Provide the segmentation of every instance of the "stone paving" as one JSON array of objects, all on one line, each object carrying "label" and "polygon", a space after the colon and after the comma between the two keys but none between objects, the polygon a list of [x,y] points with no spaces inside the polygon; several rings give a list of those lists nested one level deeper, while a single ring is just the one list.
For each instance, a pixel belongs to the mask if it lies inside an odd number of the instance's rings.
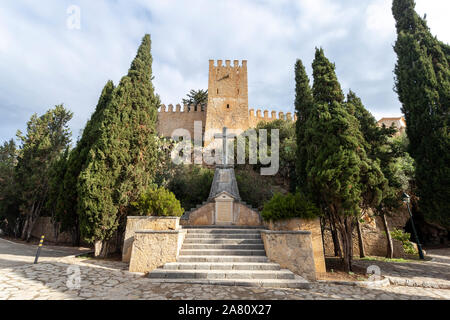
[{"label": "stone paving", "polygon": [[443,249],[433,249],[427,250],[427,257],[431,257],[433,261],[422,261],[402,263],[391,263],[380,261],[355,260],[353,264],[366,268],[371,265],[377,265],[380,269],[382,275],[390,278],[391,283],[410,286],[422,286],[446,289],[450,289],[450,248]]},{"label": "stone paving", "polygon": [[[311,289],[280,289],[201,285],[171,284],[155,284],[141,274],[135,274],[127,271],[127,264],[122,262],[85,259],[70,257],[49,257],[42,259],[36,266],[30,262],[22,262],[22,264],[0,265],[0,299],[34,299],[38,300],[55,299],[116,299],[120,300],[135,299],[149,299],[154,300],[169,299],[192,300],[197,299],[208,300],[215,299],[222,300],[255,299],[259,300],[282,299],[296,300],[301,299],[319,300],[324,299],[368,299],[372,300],[381,299],[385,300],[402,299],[408,300],[413,299],[450,299],[450,290],[430,288],[399,286],[392,286],[381,288],[369,288],[321,283],[313,283]],[[7,256],[0,250],[0,261],[10,258],[12,249],[20,257],[23,245],[9,243],[10,249]]]}]

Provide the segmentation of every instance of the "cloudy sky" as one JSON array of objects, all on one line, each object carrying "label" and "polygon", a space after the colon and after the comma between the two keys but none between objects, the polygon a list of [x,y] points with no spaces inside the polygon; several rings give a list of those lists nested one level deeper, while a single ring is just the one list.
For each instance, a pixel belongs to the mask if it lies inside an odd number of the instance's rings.
[{"label": "cloudy sky", "polygon": [[[178,104],[190,89],[207,89],[208,59],[248,59],[249,97],[250,107],[288,112],[293,111],[294,89],[293,66],[297,58],[302,59],[310,76],[315,47],[323,47],[328,58],[336,64],[338,77],[345,91],[350,88],[361,96],[366,106],[376,117],[401,115],[400,105],[393,89],[393,70],[396,58],[392,48],[395,41],[395,28],[390,8],[392,0],[256,0],[252,1],[216,0],[165,1],[150,0],[59,0],[0,0],[0,142],[13,137],[17,129],[23,130],[27,121],[33,113],[41,114],[54,105],[63,103],[75,113],[70,125],[75,139],[94,109],[102,88],[109,78],[116,84],[125,75],[144,34],[150,32],[152,40],[154,84],[164,104]],[[450,4],[449,0],[416,0],[418,13],[426,13],[431,31],[443,41],[450,43],[450,29],[447,21]],[[79,6],[81,15],[80,29],[68,28],[69,10],[72,5]]]}]

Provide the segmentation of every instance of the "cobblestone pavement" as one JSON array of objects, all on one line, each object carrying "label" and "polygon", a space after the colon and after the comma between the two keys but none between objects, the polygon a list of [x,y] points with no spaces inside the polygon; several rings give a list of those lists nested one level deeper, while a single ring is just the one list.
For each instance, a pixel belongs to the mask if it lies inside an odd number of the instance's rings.
[{"label": "cobblestone pavement", "polygon": [[411,286],[429,286],[450,289],[450,248],[446,248],[444,249],[431,249],[427,250],[427,256],[433,258],[432,261],[413,262],[403,263],[392,263],[377,261],[355,260],[353,264],[366,268],[371,265],[377,265],[380,269],[381,275],[390,277],[394,283]]},{"label": "cobblestone pavement", "polygon": [[[14,242],[0,238],[0,269],[8,267],[12,267],[34,262],[34,261],[38,246],[36,245],[25,244]],[[41,250],[39,261],[55,261],[59,258],[84,252],[91,251],[87,248],[82,248],[46,245],[44,241],[44,245]]]},{"label": "cobblestone pavement", "polygon": [[[152,283],[141,274],[135,274],[127,272],[127,264],[120,262],[95,260],[66,257],[47,257],[35,265],[30,262],[23,262],[19,265],[15,263],[5,267],[0,267],[0,299],[35,299],[39,300],[52,299],[116,299],[120,300],[135,299],[181,299],[186,300],[201,299],[205,300],[250,299],[266,300],[273,299],[287,299],[291,300],[302,299],[381,299],[385,300],[396,299],[450,299],[450,290],[429,288],[398,286],[392,286],[381,288],[366,288],[342,285],[335,285],[323,283],[314,283],[311,289],[282,289],[235,287],[202,285],[168,284],[160,284]],[[15,249],[16,254],[20,256],[23,247],[10,243],[11,248]],[[7,255],[0,251],[0,261],[10,258],[11,249]]]}]

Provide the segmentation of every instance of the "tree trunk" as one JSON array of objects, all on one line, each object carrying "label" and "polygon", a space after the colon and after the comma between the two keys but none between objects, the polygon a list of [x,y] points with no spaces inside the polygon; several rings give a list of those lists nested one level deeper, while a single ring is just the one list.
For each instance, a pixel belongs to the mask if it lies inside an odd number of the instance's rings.
[{"label": "tree trunk", "polygon": [[78,221],[76,221],[71,233],[72,235],[72,245],[75,246],[79,247],[80,245],[80,237],[79,226]]},{"label": "tree trunk", "polygon": [[386,257],[392,259],[393,257],[393,246],[392,237],[391,237],[389,228],[387,220],[385,215],[384,212],[381,216],[382,218],[386,234],[387,240],[387,253]]},{"label": "tree trunk", "polygon": [[333,243],[334,249],[334,253],[336,257],[341,257],[342,259],[342,253],[339,238],[337,232],[335,223],[333,218],[330,214],[330,227]]},{"label": "tree trunk", "polygon": [[31,234],[35,223],[37,220],[37,216],[35,219],[31,218],[31,223],[29,225],[27,234],[26,239],[27,242],[29,242],[31,238]]},{"label": "tree trunk", "polygon": [[109,243],[108,241],[96,240],[94,244],[94,246],[95,254],[94,252],[95,257],[101,258],[105,258],[108,256],[109,250]]},{"label": "tree trunk", "polygon": [[356,223],[358,238],[359,250],[360,254],[360,258],[364,258],[366,256],[365,253],[364,243],[362,235],[361,227],[359,219],[357,217],[356,222]]},{"label": "tree trunk", "polygon": [[103,245],[103,242],[100,240],[96,240],[94,243],[94,255],[95,257],[99,257],[101,253]]},{"label": "tree trunk", "polygon": [[39,217],[41,212],[41,208],[43,204],[43,200],[39,200],[41,201],[35,206],[33,206],[33,209],[30,216],[30,222],[28,228],[27,234],[26,241],[29,242],[31,238],[31,234],[34,226],[36,222]]},{"label": "tree trunk", "polygon": [[342,243],[343,251],[343,255],[344,271],[348,272],[352,271],[353,246],[352,236],[353,226],[352,221],[354,217],[337,217],[338,221],[338,228],[341,234]]},{"label": "tree trunk", "polygon": [[323,249],[322,247],[324,254],[325,252],[325,241],[324,236],[326,225],[326,219],[323,217],[321,217],[320,219],[321,233],[322,241]]},{"label": "tree trunk", "polygon": [[21,235],[21,239],[24,240],[26,239],[27,231],[29,223],[29,216],[26,216],[24,225],[22,231]]}]

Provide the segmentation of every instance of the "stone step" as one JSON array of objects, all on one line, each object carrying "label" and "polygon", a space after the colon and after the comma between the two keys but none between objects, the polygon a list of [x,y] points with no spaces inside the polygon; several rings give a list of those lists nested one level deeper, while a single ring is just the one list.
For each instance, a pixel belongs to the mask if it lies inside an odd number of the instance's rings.
[{"label": "stone step", "polygon": [[223,263],[205,262],[175,262],[171,263],[166,263],[162,269],[177,270],[281,270],[280,266],[276,263],[264,262],[255,263],[249,262],[227,262]]},{"label": "stone step", "polygon": [[257,229],[229,228],[186,228],[187,233],[199,233],[220,234],[260,234],[260,229]]},{"label": "stone step", "polygon": [[227,225],[205,225],[193,226],[185,225],[181,228],[186,229],[242,229],[251,230],[258,229],[256,230],[266,229],[265,227],[261,225],[259,226],[241,226],[231,225],[233,226]]},{"label": "stone step", "polygon": [[255,287],[274,288],[286,288],[307,289],[311,287],[311,283],[303,278],[296,276],[295,279],[240,279],[236,280],[232,279],[217,279],[213,280],[203,279],[168,279],[166,278],[162,279],[152,278],[146,280],[153,283],[172,283],[193,284],[210,285],[233,286]]},{"label": "stone step", "polygon": [[235,249],[237,250],[231,249],[181,249],[180,252],[180,256],[187,255],[207,255],[238,256],[264,256],[265,254],[265,250],[242,249]]},{"label": "stone step", "polygon": [[264,255],[258,256],[221,256],[223,255],[215,256],[211,255],[201,256],[186,255],[178,257],[177,262],[196,263],[202,262],[215,263],[235,263],[239,262],[246,263],[254,263],[269,262],[268,258]]},{"label": "stone step", "polygon": [[234,280],[243,279],[295,279],[295,274],[286,269],[284,270],[179,270],[159,269],[155,269],[147,275],[151,278],[168,279],[205,279],[209,280],[218,279],[232,279]]},{"label": "stone step", "polygon": [[184,243],[181,249],[181,250],[202,249],[223,249],[244,250],[264,250],[264,245],[262,244],[228,244],[218,243],[214,244],[194,243],[187,243],[189,244]]},{"label": "stone step", "polygon": [[234,239],[218,238],[214,239],[204,238],[187,238],[184,240],[184,244],[262,244],[263,246],[263,242],[262,239]]},{"label": "stone step", "polygon": [[185,240],[198,239],[261,239],[261,237],[260,233],[235,234],[233,233],[228,234],[224,234],[218,233],[220,234],[202,233],[187,233],[185,239]]}]

